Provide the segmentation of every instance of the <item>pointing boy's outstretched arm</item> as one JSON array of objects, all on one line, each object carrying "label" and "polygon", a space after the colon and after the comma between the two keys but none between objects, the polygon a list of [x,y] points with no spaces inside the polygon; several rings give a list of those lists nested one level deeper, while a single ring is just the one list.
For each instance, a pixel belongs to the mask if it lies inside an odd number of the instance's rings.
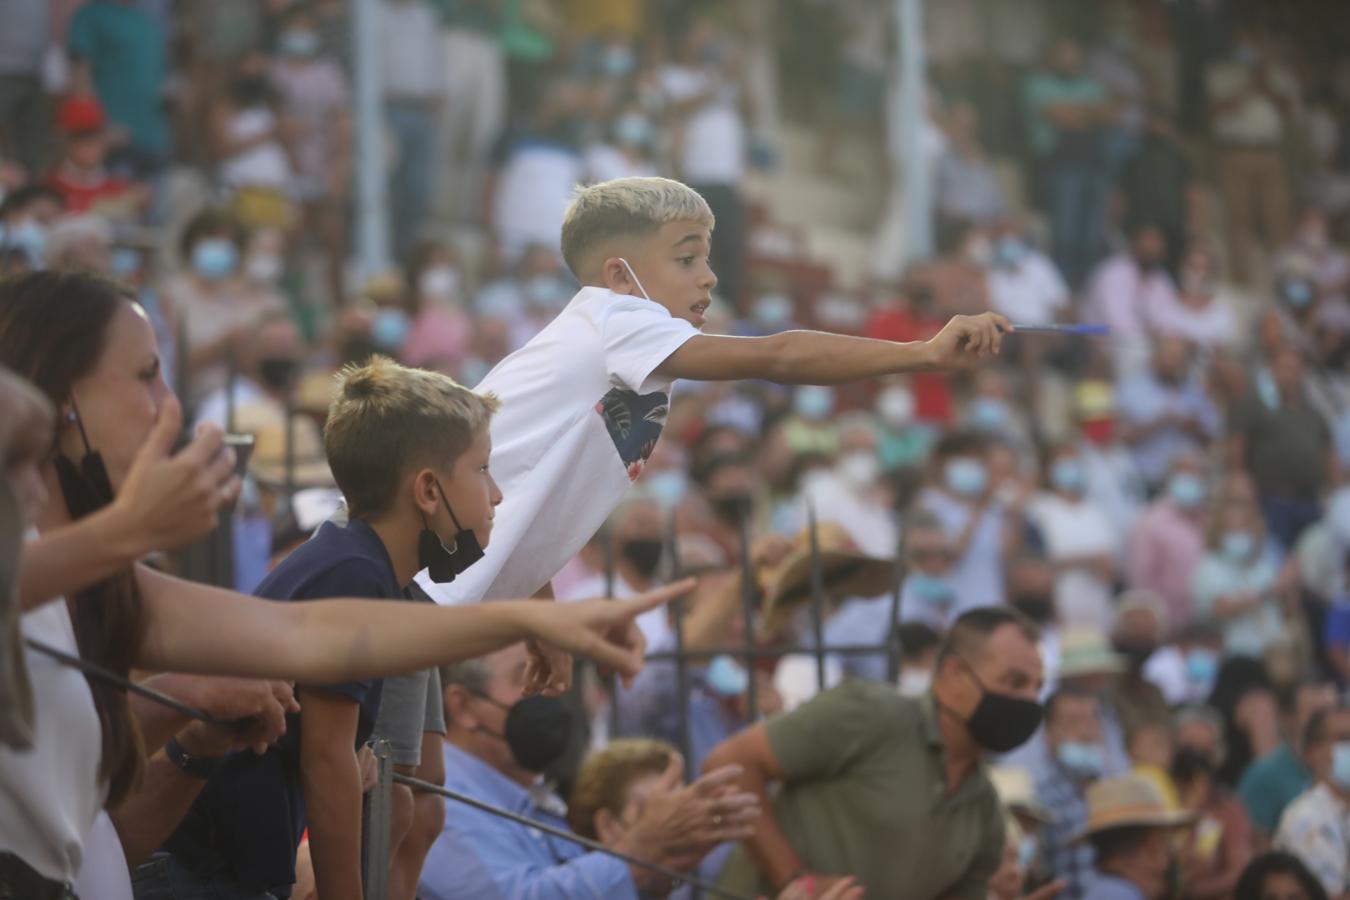
[{"label": "pointing boy's outstretched arm", "polygon": [[1003,333],[1014,330],[1007,319],[993,312],[974,316],[954,316],[937,336],[927,341],[901,343],[814,331],[790,331],[764,337],[696,336],[687,341],[661,364],[657,371],[662,378],[713,381],[763,379],[785,384],[807,384],[830,385],[906,372],[963,369],[999,352]]}]

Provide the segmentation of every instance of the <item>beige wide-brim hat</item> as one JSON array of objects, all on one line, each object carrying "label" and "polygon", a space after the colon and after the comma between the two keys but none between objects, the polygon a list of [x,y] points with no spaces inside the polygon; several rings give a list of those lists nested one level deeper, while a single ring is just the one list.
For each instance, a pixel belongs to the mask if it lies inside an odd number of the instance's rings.
[{"label": "beige wide-brim hat", "polygon": [[1134,826],[1177,828],[1193,825],[1199,815],[1194,812],[1168,809],[1166,799],[1155,783],[1143,775],[1130,773],[1098,781],[1088,787],[1086,798],[1088,811],[1086,826],[1071,840],[1080,842],[1097,833],[1121,827]]},{"label": "beige wide-brim hat", "polygon": [[1060,679],[1081,676],[1118,674],[1127,669],[1126,659],[1114,650],[1100,631],[1090,628],[1076,627],[1065,630],[1061,638],[1059,667],[1057,674]]},{"label": "beige wide-brim hat", "polygon": [[1016,813],[1024,815],[1044,825],[1048,824],[1053,820],[1049,809],[1037,798],[1033,780],[1029,772],[1024,768],[1012,766],[991,766],[987,772],[1004,806]]},{"label": "beige wide-brim hat", "polygon": [[[335,481],[326,458],[322,436],[317,424],[306,414],[295,414],[288,430],[285,414],[262,404],[247,404],[236,412],[235,429],[254,435],[255,442],[248,468],[251,475],[260,482],[271,487],[279,487],[289,483],[296,488],[334,487]],[[290,444],[288,462],[288,440]]]},{"label": "beige wide-brim hat", "polygon": [[[826,613],[843,600],[856,597],[867,598],[883,595],[894,589],[895,566],[892,561],[869,556],[851,550],[821,549],[819,553],[822,587],[827,603]],[[785,624],[795,610],[811,601],[812,592],[811,554],[809,550],[795,552],[777,572],[765,599],[764,616],[766,626],[772,630]]]}]

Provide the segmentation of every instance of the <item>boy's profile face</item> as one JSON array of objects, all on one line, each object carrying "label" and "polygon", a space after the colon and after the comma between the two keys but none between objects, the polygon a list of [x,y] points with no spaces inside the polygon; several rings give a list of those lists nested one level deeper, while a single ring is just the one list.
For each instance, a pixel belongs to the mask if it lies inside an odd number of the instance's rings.
[{"label": "boy's profile face", "polygon": [[[467,450],[458,457],[448,477],[441,480],[446,499],[458,520],[460,527],[473,530],[481,547],[487,548],[493,525],[494,509],[502,500],[502,494],[488,468],[491,446],[489,431],[485,427],[476,437]],[[442,510],[440,520],[444,527],[442,537],[453,537],[455,529],[447,514]]]},{"label": "boy's profile face", "polygon": [[636,244],[637,248],[627,259],[641,285],[641,290],[616,256],[606,260],[604,267],[605,285],[616,292],[641,297],[645,288],[647,297],[667,309],[673,316],[690,322],[698,329],[706,323],[705,314],[718,279],[709,266],[710,229],[702,223],[691,220],[680,220],[663,225],[655,234]]}]

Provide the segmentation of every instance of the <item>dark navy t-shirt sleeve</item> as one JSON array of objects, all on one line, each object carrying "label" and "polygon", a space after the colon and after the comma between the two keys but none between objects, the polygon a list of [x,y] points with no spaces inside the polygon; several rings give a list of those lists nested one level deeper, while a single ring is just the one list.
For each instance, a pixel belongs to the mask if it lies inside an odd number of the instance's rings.
[{"label": "dark navy t-shirt sleeve", "polygon": [[[355,557],[336,563],[311,577],[296,594],[289,598],[292,603],[316,599],[345,598],[388,598],[388,574],[370,559]],[[358,703],[363,703],[378,679],[336,683],[303,685],[309,689],[316,689],[348,697]]]}]

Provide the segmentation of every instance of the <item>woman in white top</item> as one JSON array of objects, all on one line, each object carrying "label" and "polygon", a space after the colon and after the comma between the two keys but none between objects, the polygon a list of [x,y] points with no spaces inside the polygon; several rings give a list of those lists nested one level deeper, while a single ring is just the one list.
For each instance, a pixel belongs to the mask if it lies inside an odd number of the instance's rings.
[{"label": "woman in white top", "polygon": [[1047,458],[1045,477],[1049,490],[1037,495],[1028,506],[1028,518],[1038,529],[1045,544],[1047,556],[1056,569],[1055,602],[1062,625],[1089,627],[1106,632],[1111,627],[1114,617],[1112,602],[1117,562],[1116,553],[1123,537],[1103,510],[1087,496],[1087,469],[1074,444],[1066,443],[1051,450]]},{"label": "woman in white top", "polygon": [[[40,471],[49,501],[35,522],[42,535],[26,544],[21,579],[25,633],[119,673],[136,669],[332,682],[404,672],[478,655],[532,636],[569,652],[585,652],[632,675],[640,668],[642,645],[632,618],[674,595],[669,590],[629,601],[570,604],[504,603],[456,608],[360,601],[275,603],[173,578],[135,562],[147,553],[194,540],[213,528],[220,506],[232,502],[240,486],[219,431],[207,425],[183,452],[169,456],[180,430],[181,408],[161,378],[154,332],[143,312],[123,287],[95,276],[72,272],[36,272],[0,283],[0,362],[34,384],[58,410],[55,439]],[[0,751],[0,883],[18,873],[54,886],[75,879],[84,861],[85,841],[103,805],[113,808],[130,793],[145,760],[125,694],[30,652],[38,727],[34,752]],[[623,633],[622,647],[603,638],[617,629]]]},{"label": "woman in white top", "polygon": [[1149,326],[1155,333],[1183,338],[1203,350],[1235,349],[1239,333],[1232,296],[1221,287],[1212,250],[1205,242],[1196,240],[1187,246],[1178,275],[1178,290],[1174,293],[1157,293],[1148,295],[1149,304],[1146,313]]}]

